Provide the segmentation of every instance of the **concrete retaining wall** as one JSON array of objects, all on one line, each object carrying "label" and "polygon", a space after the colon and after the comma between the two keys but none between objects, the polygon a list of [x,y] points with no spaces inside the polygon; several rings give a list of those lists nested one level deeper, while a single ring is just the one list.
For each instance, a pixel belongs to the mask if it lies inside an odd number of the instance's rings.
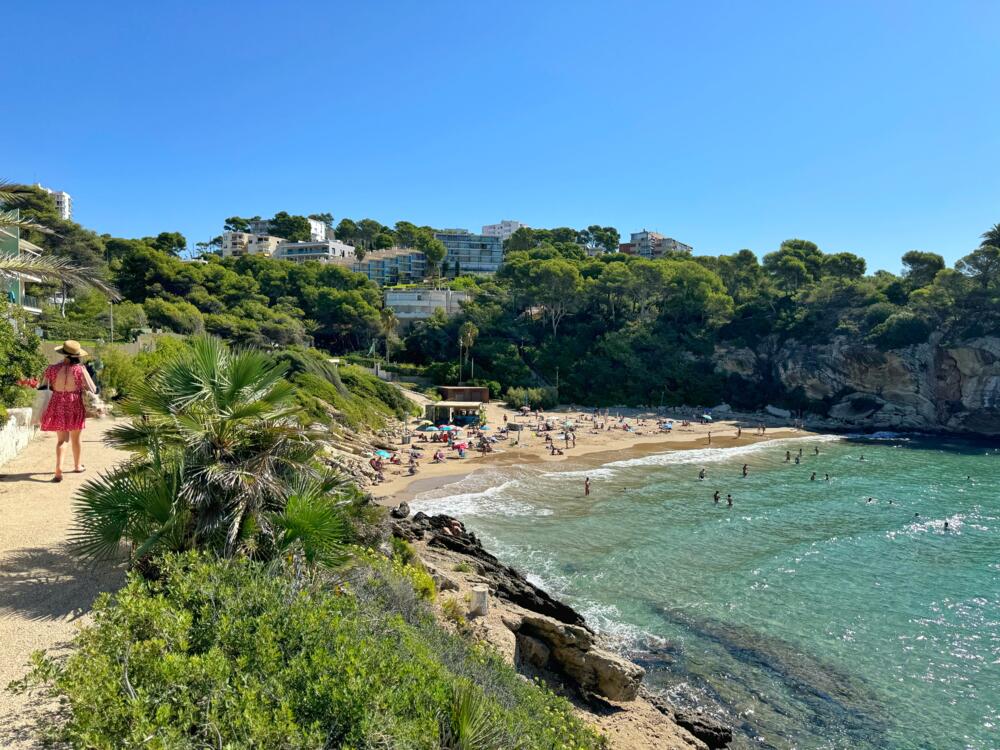
[{"label": "concrete retaining wall", "polygon": [[0,466],[2,466],[25,448],[35,434],[37,428],[31,424],[32,418],[32,408],[13,408],[8,410],[9,419],[0,429]]}]

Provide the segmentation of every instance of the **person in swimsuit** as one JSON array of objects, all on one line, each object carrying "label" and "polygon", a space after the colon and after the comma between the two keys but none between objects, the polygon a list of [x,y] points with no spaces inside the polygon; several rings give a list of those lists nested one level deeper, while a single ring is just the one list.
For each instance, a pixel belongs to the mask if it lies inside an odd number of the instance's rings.
[{"label": "person in swimsuit", "polygon": [[81,462],[81,448],[80,433],[85,427],[86,414],[83,396],[85,390],[96,394],[96,386],[80,360],[89,354],[74,340],[66,340],[63,344],[55,348],[56,352],[64,355],[64,362],[47,367],[42,378],[52,392],[50,400],[41,418],[40,430],[57,433],[56,454],[56,464],[53,482],[63,481],[62,463],[65,443],[70,442],[75,473],[81,473],[86,469]]}]

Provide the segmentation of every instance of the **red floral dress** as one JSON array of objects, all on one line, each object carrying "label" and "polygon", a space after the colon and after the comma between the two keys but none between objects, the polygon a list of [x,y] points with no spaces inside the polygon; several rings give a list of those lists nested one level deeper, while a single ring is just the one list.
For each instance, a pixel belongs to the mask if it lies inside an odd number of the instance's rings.
[{"label": "red floral dress", "polygon": [[[82,365],[71,365],[63,363],[49,366],[46,370],[43,377],[52,392],[50,401],[41,419],[41,430],[46,431],[72,431],[85,429],[85,410],[82,392],[88,388]],[[69,368],[74,380],[75,391],[55,391],[55,383],[63,368]]]}]

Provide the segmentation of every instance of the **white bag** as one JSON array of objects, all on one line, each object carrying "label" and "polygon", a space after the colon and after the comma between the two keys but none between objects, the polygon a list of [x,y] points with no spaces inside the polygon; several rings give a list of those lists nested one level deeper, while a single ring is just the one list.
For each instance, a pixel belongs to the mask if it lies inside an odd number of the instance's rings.
[{"label": "white bag", "polygon": [[52,391],[48,389],[37,390],[34,402],[32,406],[32,425],[39,425],[51,399]]}]

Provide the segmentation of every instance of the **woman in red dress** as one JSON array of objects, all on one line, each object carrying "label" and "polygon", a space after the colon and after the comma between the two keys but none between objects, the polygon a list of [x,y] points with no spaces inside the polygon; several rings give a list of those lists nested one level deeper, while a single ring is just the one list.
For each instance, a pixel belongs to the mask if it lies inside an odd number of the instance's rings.
[{"label": "woman in red dress", "polygon": [[56,466],[53,482],[62,482],[62,461],[65,442],[71,442],[75,473],[83,472],[84,468],[80,461],[81,455],[80,431],[85,427],[85,408],[83,398],[84,389],[96,393],[96,387],[84,366],[79,363],[88,354],[77,341],[68,340],[54,350],[64,355],[63,363],[49,366],[45,371],[43,378],[51,392],[51,399],[41,418],[41,430],[57,432],[56,457]]}]

